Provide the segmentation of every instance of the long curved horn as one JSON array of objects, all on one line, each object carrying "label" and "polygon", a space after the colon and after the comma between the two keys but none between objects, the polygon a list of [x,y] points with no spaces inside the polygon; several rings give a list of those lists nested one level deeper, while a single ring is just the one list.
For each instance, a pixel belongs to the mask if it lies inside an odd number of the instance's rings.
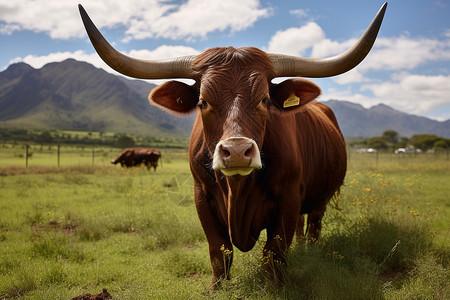
[{"label": "long curved horn", "polygon": [[125,75],[136,78],[145,79],[158,79],[181,78],[192,78],[191,71],[191,65],[196,56],[186,56],[172,59],[158,60],[145,60],[137,59],[124,55],[113,48],[102,35],[91,20],[81,4],[79,4],[79,11],[86,30],[93,46],[101,58],[113,69]]},{"label": "long curved horn", "polygon": [[315,78],[335,76],[346,72],[357,66],[367,55],[371,49],[374,43],[381,25],[387,6],[387,2],[385,2],[363,35],[359,40],[352,48],[341,54],[330,58],[305,58],[279,54],[269,54],[274,66],[276,77],[308,77]]}]

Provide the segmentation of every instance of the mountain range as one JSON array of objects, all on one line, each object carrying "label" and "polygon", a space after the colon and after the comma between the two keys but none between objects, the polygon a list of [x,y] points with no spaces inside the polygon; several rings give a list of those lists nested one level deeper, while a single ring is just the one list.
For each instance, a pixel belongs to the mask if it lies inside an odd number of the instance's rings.
[{"label": "mountain range", "polygon": [[[124,79],[124,77],[113,75],[84,62],[69,59],[62,62],[49,63],[40,69],[35,69],[24,63],[13,64],[0,74],[0,127],[77,130],[89,130],[157,136],[188,137],[196,114],[180,117],[171,115],[149,104],[147,99],[148,93],[156,86],[145,81]],[[382,104],[366,109],[361,105],[345,101],[331,100],[322,102],[331,107],[336,115],[342,131],[346,137],[364,137],[379,136],[386,130],[395,130],[402,136],[408,137],[414,134],[434,134],[450,139],[450,120],[443,122],[404,113]]]},{"label": "mountain range", "polygon": [[398,132],[401,137],[410,137],[415,134],[434,134],[441,137],[450,138],[450,119],[446,121],[442,122],[427,118],[402,112],[394,109],[384,104],[379,104],[368,109],[364,108],[362,105],[346,101],[331,100],[322,102],[332,108],[335,113],[344,136],[349,137],[366,137],[381,136],[384,131],[389,130],[394,130]]},{"label": "mountain range", "polygon": [[48,64],[40,69],[35,69],[24,63],[10,65],[6,70],[0,73],[0,127],[78,130],[86,130],[107,131],[121,133],[143,134],[151,136],[188,136],[195,116],[181,117],[175,117],[160,109],[150,105],[147,99],[148,93],[156,86],[146,82],[135,80],[129,80],[122,77],[113,75],[84,62],[69,59],[62,62]]}]

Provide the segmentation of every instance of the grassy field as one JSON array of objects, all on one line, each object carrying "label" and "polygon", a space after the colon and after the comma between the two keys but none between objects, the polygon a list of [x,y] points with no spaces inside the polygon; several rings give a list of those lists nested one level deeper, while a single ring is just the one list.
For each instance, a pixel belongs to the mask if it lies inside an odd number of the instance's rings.
[{"label": "grassy field", "polygon": [[261,252],[265,237],[264,233],[253,250],[247,253],[235,252],[231,278],[215,293],[209,290],[211,272],[207,244],[193,204],[192,178],[189,171],[186,150],[163,149],[163,167],[154,172],[144,168],[124,169],[108,164],[118,150],[102,149],[92,162],[88,148],[83,156],[75,150],[58,169],[55,156],[46,157],[42,148],[42,161],[38,150],[34,151],[28,168],[24,168],[24,157],[0,150],[0,299],[68,299],[85,293],[98,294],[105,287],[115,299],[443,299],[450,299],[450,163],[446,156],[424,155],[408,156],[351,154],[346,182],[341,194],[331,202],[326,214],[320,242],[293,245],[289,254],[285,285],[277,288],[266,281]]}]

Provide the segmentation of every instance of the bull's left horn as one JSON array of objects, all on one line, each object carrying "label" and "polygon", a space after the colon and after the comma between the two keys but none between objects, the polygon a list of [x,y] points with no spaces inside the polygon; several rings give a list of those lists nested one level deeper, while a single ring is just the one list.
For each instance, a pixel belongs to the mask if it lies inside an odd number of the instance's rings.
[{"label": "bull's left horn", "polygon": [[375,41],[381,25],[387,6],[387,2],[385,2],[363,35],[359,40],[352,48],[341,54],[334,57],[326,58],[305,58],[293,56],[277,54],[269,54],[274,66],[276,77],[310,77],[315,78],[335,76],[346,72],[357,66],[367,55],[371,49]]},{"label": "bull's left horn", "polygon": [[181,78],[192,78],[192,72],[191,65],[196,56],[186,56],[172,59],[158,60],[143,60],[130,57],[123,54],[114,49],[106,40],[99,31],[91,20],[81,4],[79,4],[79,11],[86,30],[93,46],[101,58],[113,69],[125,75],[136,78],[145,79],[158,79]]}]

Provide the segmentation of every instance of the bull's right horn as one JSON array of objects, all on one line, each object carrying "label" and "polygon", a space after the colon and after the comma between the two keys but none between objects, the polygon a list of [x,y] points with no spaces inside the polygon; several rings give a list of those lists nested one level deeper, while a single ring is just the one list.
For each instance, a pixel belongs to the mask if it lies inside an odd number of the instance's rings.
[{"label": "bull's right horn", "polygon": [[106,40],[99,31],[91,20],[81,4],[79,4],[79,11],[86,30],[91,41],[95,49],[104,62],[108,64],[112,68],[118,72],[131,77],[143,79],[159,79],[182,78],[192,78],[192,72],[191,65],[196,56],[186,56],[172,59],[158,60],[143,60],[130,57],[123,54],[114,49]]},{"label": "bull's right horn", "polygon": [[386,9],[388,3],[384,3],[368,28],[360,39],[352,48],[341,54],[334,57],[326,58],[305,58],[280,54],[269,54],[274,66],[275,72],[275,77],[312,77],[314,78],[335,76],[346,72],[358,65],[367,55],[371,49],[374,43],[381,25]]}]

